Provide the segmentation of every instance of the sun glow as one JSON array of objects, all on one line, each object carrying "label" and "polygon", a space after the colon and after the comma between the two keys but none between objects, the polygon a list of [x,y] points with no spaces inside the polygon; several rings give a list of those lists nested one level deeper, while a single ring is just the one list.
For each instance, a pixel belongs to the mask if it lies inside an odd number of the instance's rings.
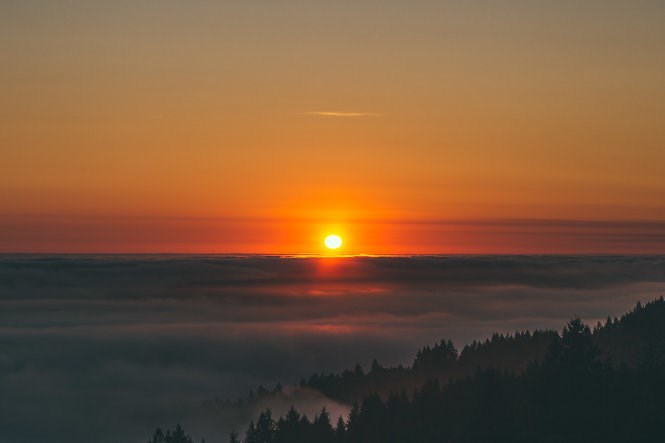
[{"label": "sun glow", "polygon": [[331,234],[326,237],[324,241],[325,246],[330,249],[337,249],[342,246],[343,241],[341,237],[337,235],[333,234]]}]

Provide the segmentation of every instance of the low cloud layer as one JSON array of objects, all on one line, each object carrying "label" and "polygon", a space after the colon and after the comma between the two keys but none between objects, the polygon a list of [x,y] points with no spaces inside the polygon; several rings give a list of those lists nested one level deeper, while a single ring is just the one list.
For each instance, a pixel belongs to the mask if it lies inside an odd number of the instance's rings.
[{"label": "low cloud layer", "polygon": [[[384,364],[409,364],[417,348],[445,337],[460,346],[493,333],[538,328],[559,328],[574,314],[590,322],[627,311],[637,300],[646,301],[663,294],[665,286],[665,257],[642,256],[612,257],[453,256],[449,257],[362,257],[345,259],[206,256],[3,256],[0,260],[0,442],[51,441],[144,442],[155,426],[171,426],[179,420],[196,436],[211,442],[225,441],[233,421],[201,406],[209,399],[242,397],[256,385],[292,384],[313,372],[343,370],[359,362],[366,367],[374,357]],[[313,410],[327,402],[316,397],[306,406]],[[327,405],[342,412],[344,405]]]}]

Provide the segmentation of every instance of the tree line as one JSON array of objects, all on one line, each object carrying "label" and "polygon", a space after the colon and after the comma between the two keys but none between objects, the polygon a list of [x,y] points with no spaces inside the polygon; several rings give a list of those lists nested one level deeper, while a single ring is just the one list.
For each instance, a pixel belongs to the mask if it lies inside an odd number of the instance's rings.
[{"label": "tree line", "polygon": [[[317,387],[330,396],[353,396],[360,392],[365,393],[355,401],[348,417],[331,418],[325,409],[310,419],[293,408],[283,417],[273,418],[269,410],[264,411],[241,435],[232,433],[230,443],[346,443],[439,442],[459,443],[486,442],[654,442],[665,441],[665,429],[662,425],[665,412],[665,304],[662,297],[644,306],[638,303],[634,309],[620,318],[608,319],[592,329],[578,318],[571,319],[561,332],[518,333],[511,336],[496,335],[484,342],[471,344],[459,354],[451,342],[445,341],[419,351],[411,367],[383,368],[376,361],[366,374],[358,364],[354,370],[335,375],[310,377],[304,384],[311,387]],[[371,390],[376,387],[390,386],[390,392]],[[414,381],[423,378],[424,382],[413,389]]]}]

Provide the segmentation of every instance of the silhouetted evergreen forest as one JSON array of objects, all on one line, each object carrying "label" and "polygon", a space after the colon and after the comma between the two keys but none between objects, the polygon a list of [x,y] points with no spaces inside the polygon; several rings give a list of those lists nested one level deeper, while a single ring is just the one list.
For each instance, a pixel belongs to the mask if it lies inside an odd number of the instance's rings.
[{"label": "silhouetted evergreen forest", "polygon": [[[274,418],[268,409],[251,423],[242,437],[234,433],[230,439],[231,443],[290,443],[309,442],[332,443],[449,442],[665,442],[665,302],[662,297],[644,306],[639,303],[627,314],[598,324],[592,329],[577,318],[572,318],[560,333],[552,331],[522,332],[507,336],[496,334],[484,342],[469,344],[459,353],[449,340],[419,350],[411,367],[383,368],[376,360],[366,374],[359,365],[341,374],[318,374],[301,381],[301,385],[320,390],[331,398],[354,404],[348,417],[333,422],[325,409],[311,419],[292,408],[285,417]],[[262,395],[276,395],[262,387]]]}]

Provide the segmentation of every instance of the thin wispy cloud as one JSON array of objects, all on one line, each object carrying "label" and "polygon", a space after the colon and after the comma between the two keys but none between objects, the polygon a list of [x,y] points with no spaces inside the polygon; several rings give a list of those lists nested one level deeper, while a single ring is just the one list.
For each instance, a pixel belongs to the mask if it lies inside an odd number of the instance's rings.
[{"label": "thin wispy cloud", "polygon": [[357,112],[348,112],[326,111],[315,111],[311,112],[307,112],[304,114],[309,115],[327,117],[340,117],[344,118],[361,117],[380,117],[384,115],[379,113]]}]

